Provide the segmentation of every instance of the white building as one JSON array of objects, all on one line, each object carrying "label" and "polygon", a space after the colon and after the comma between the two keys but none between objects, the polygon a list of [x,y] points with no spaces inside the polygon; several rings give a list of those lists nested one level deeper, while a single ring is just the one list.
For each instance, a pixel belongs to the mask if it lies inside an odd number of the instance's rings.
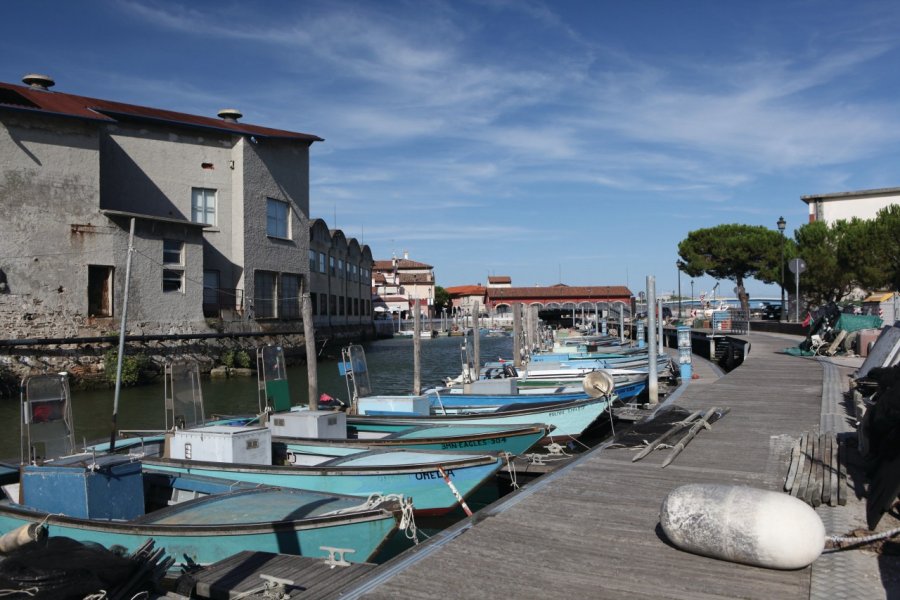
[{"label": "white building", "polygon": [[850,220],[855,217],[862,219],[874,219],[880,210],[894,204],[900,205],[900,187],[833,193],[801,196],[801,200],[808,205],[809,215],[809,222],[822,221],[831,224],[838,220]]}]

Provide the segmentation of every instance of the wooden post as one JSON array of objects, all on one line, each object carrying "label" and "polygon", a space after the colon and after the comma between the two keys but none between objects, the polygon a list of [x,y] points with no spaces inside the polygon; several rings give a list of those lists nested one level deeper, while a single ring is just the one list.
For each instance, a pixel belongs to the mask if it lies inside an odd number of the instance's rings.
[{"label": "wooden post", "polygon": [[309,292],[302,292],[301,297],[301,315],[303,323],[307,362],[308,382],[308,398],[309,410],[318,410],[317,356],[315,338],[315,331],[314,327],[311,300]]},{"label": "wooden post", "polygon": [[421,374],[420,349],[421,349],[419,299],[415,298],[414,317],[413,339],[414,353],[414,367],[413,394],[417,396],[421,394]]},{"label": "wooden post", "polygon": [[474,368],[473,379],[478,379],[480,376],[480,334],[479,330],[480,326],[480,303],[476,301],[473,305],[473,336]]},{"label": "wooden post", "polygon": [[513,306],[513,318],[514,330],[513,334],[514,338],[513,350],[514,354],[514,366],[521,369],[522,363],[522,303],[515,303]]}]

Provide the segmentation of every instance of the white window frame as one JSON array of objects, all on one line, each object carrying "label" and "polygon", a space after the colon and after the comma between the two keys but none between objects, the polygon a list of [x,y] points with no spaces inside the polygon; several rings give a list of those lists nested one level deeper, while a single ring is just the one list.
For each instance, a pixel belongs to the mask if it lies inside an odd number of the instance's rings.
[{"label": "white window frame", "polygon": [[[173,265],[184,266],[184,242],[181,240],[163,239],[163,265]],[[173,260],[173,258],[177,253],[177,260]],[[172,247],[177,245],[177,251]]]},{"label": "white window frame", "polygon": [[191,210],[191,222],[203,223],[215,227],[217,226],[217,189],[204,188],[192,187]]},{"label": "white window frame", "polygon": [[[162,272],[162,289],[164,293],[184,293],[184,270],[178,269],[164,268]],[[173,286],[173,282],[177,282],[177,284]],[[167,289],[167,282],[169,285],[169,289]]]},{"label": "white window frame", "polygon": [[291,239],[291,216],[290,206],[287,202],[273,198],[267,198],[266,201],[267,214],[266,225],[267,236],[280,239]]}]

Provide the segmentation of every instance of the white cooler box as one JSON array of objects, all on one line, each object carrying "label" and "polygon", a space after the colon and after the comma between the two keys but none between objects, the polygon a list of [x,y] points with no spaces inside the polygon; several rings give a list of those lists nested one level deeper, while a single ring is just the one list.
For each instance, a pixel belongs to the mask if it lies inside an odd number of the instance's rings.
[{"label": "white cooler box", "polygon": [[422,395],[418,396],[377,396],[358,398],[358,405],[359,414],[366,415],[391,415],[399,417],[404,416],[429,416],[431,403],[427,396]]},{"label": "white cooler box", "polygon": [[317,411],[305,410],[298,411],[273,413],[268,416],[268,425],[273,437],[311,438],[320,439],[347,439],[346,413],[334,411]]},{"label": "white cooler box", "polygon": [[175,432],[170,444],[170,458],[177,459],[261,465],[272,465],[272,433],[264,426],[227,426],[215,425],[185,430],[179,430]]}]

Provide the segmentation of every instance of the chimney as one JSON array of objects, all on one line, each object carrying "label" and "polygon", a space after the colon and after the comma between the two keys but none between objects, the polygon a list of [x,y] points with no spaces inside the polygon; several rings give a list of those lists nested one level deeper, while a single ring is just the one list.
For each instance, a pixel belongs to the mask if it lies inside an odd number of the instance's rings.
[{"label": "chimney", "polygon": [[404,259],[407,260],[409,259],[409,254],[407,250],[404,250],[403,255]]},{"label": "chimney", "polygon": [[55,84],[54,80],[48,76],[39,74],[26,74],[22,79],[23,83],[30,86],[31,88],[46,91]]},{"label": "chimney", "polygon": [[221,118],[227,122],[233,123],[237,123],[239,119],[243,116],[241,112],[236,109],[222,109],[216,114]]}]

